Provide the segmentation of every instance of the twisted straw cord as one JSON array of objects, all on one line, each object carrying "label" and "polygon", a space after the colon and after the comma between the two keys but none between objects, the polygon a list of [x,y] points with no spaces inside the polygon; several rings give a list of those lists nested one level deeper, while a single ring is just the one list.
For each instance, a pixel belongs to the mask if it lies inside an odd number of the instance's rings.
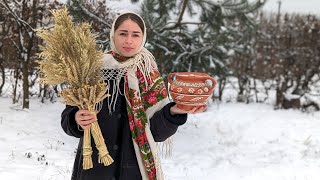
[{"label": "twisted straw cord", "polygon": [[99,128],[98,122],[93,122],[91,128],[92,135],[94,139],[96,146],[99,152],[99,157],[98,161],[99,163],[103,163],[106,167],[107,166],[113,163],[114,161],[110,155],[103,138],[100,127]]}]

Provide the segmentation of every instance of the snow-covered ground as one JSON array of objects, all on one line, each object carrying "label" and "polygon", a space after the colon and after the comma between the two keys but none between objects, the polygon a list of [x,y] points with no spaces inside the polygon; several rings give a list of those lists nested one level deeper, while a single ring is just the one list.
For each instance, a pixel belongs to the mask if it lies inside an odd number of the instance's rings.
[{"label": "snow-covered ground", "polygon": [[[264,104],[212,103],[207,112],[195,115],[190,115],[186,124],[182,126],[174,136],[173,158],[162,160],[163,167],[167,180],[210,180],[214,179],[221,180],[320,180],[320,112],[310,113],[303,113],[297,110],[274,110],[271,105]],[[60,126],[60,114],[65,106],[59,102],[42,104],[37,100],[32,100],[30,110],[22,110],[18,107],[11,104],[11,100],[7,98],[0,98],[0,179],[7,180],[63,180],[70,179],[74,157],[74,152],[77,145],[78,139],[65,135]]]}]

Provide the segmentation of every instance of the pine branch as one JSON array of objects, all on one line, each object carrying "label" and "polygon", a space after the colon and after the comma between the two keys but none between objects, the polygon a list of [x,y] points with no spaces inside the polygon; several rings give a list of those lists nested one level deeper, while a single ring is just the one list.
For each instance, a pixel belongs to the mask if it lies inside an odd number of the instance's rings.
[{"label": "pine branch", "polygon": [[188,3],[188,0],[184,0],[183,3],[182,8],[180,12],[179,16],[176,23],[174,23],[176,24],[170,27],[164,27],[164,28],[160,30],[160,34],[161,33],[168,30],[172,30],[180,26],[181,26],[181,22],[185,11]]},{"label": "pine branch", "polygon": [[[187,24],[196,25],[203,25],[206,23],[202,22],[181,22],[178,24],[183,25],[189,25]],[[166,24],[177,23],[175,22],[169,22]]]},{"label": "pine branch", "polygon": [[171,51],[166,47],[157,43],[151,42],[150,43],[160,48],[165,51],[165,55],[168,55],[174,53]]}]

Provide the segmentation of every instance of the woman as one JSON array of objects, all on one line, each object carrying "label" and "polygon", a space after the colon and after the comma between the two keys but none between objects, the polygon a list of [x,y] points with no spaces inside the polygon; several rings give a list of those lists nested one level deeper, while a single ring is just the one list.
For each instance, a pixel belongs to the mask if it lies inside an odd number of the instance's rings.
[{"label": "woman", "polygon": [[[162,173],[158,154],[155,142],[161,142],[165,140],[176,132],[178,127],[186,122],[188,113],[196,113],[203,112],[206,108],[206,106],[186,111],[177,108],[174,102],[169,102],[166,89],[164,82],[159,73],[153,55],[143,47],[146,40],[146,28],[143,19],[137,14],[130,12],[126,12],[121,14],[114,20],[110,34],[111,46],[111,50],[105,54],[103,62],[103,79],[108,83],[110,96],[105,99],[101,104],[101,109],[97,115],[92,115],[88,110],[79,110],[77,107],[67,106],[62,113],[62,118],[61,122],[63,130],[69,135],[80,138],[71,180],[160,180],[164,179]],[[111,165],[108,166],[98,163],[97,157],[98,151],[92,143],[93,151],[92,157],[93,163],[93,168],[88,170],[83,170],[82,165],[82,153],[83,129],[90,128],[92,122],[97,121],[97,118],[108,149],[114,161]]]}]

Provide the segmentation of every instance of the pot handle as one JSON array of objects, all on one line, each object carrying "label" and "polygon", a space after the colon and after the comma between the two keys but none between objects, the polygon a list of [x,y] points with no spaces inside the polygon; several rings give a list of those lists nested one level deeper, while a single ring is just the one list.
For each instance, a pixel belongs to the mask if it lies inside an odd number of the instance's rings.
[{"label": "pot handle", "polygon": [[205,81],[205,82],[209,87],[210,85],[210,89],[214,89],[217,83],[217,82],[214,78],[209,76],[210,77],[206,80]]},{"label": "pot handle", "polygon": [[174,79],[176,75],[175,74],[177,73],[170,73],[168,76],[168,81],[171,85],[173,82],[174,81],[176,80]]}]

